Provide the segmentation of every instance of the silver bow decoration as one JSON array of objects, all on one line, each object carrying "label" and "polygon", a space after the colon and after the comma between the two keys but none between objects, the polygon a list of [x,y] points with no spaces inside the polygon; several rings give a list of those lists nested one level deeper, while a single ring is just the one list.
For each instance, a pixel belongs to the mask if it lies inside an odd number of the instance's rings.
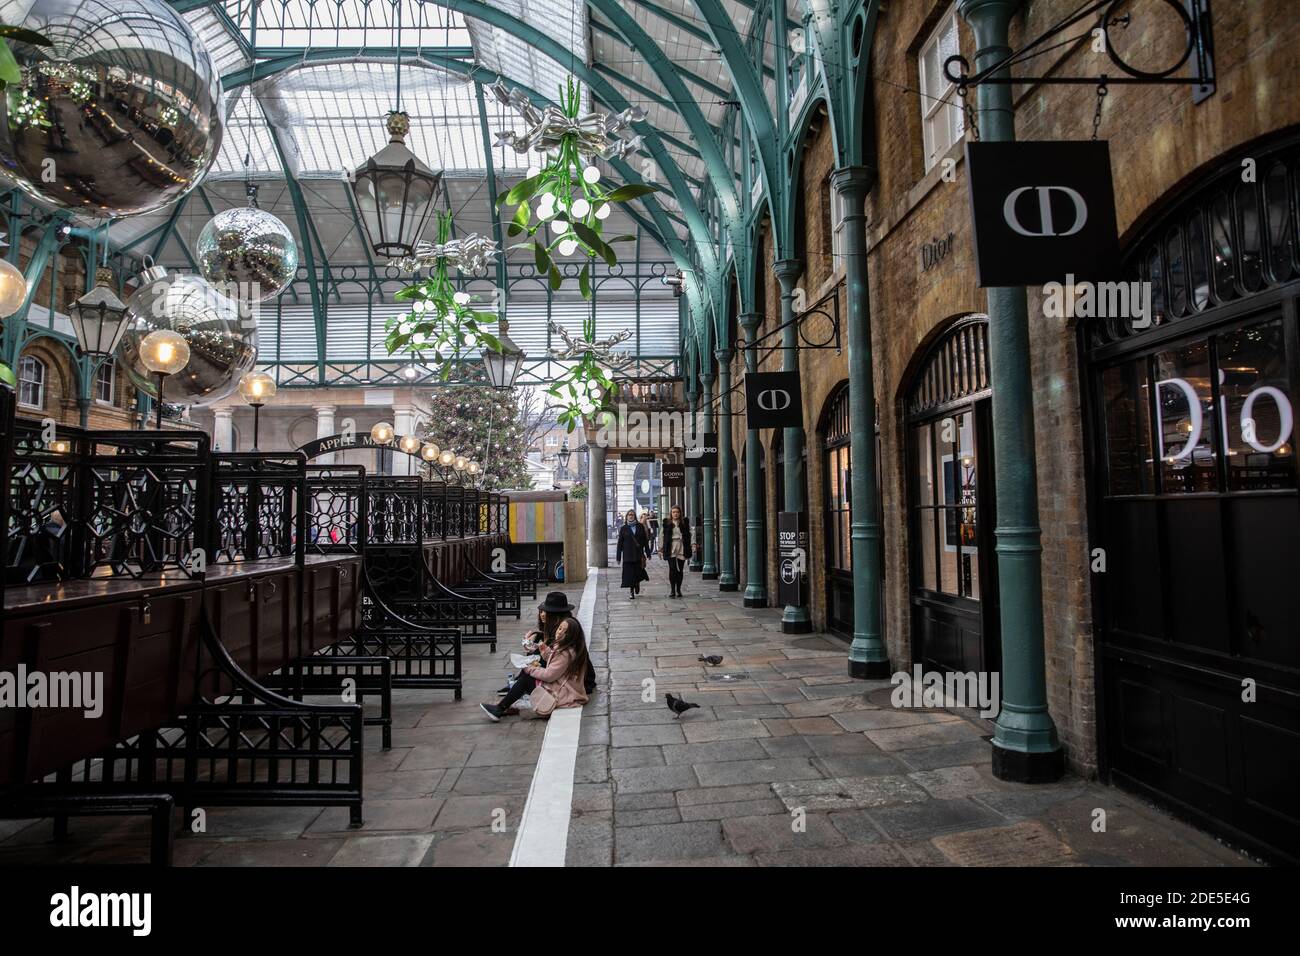
[{"label": "silver bow decoration", "polygon": [[551,333],[557,335],[565,342],[565,349],[549,349],[549,358],[556,360],[568,360],[579,359],[589,353],[600,363],[609,367],[615,371],[633,364],[634,359],[630,356],[613,354],[612,350],[616,345],[629,339],[634,335],[632,329],[625,329],[605,339],[592,342],[574,338],[567,330],[552,320],[549,325]]},{"label": "silver bow decoration", "polygon": [[477,234],[472,234],[460,239],[450,240],[445,243],[431,243],[421,240],[413,255],[392,262],[401,269],[412,272],[437,265],[440,260],[446,260],[447,264],[455,267],[463,273],[482,276],[494,261],[498,251],[496,241]]},{"label": "silver bow decoration", "polygon": [[606,159],[623,158],[641,148],[643,138],[638,135],[625,140],[616,134],[647,118],[646,111],[636,106],[612,115],[595,112],[576,118],[569,117],[559,107],[552,105],[540,111],[518,90],[508,91],[503,82],[499,80],[488,88],[498,101],[520,113],[527,127],[524,132],[499,132],[494,146],[509,146],[521,154],[531,151],[546,152],[558,147],[565,136],[575,135],[579,154],[589,157],[598,156]]}]

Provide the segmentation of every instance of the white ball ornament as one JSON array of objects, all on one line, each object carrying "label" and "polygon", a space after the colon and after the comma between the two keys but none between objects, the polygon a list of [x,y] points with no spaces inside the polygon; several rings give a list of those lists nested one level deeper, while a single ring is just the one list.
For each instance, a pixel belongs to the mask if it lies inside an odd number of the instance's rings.
[{"label": "white ball ornament", "polygon": [[600,181],[601,175],[600,170],[594,165],[589,165],[583,171],[582,176],[585,182],[589,184],[595,184]]}]

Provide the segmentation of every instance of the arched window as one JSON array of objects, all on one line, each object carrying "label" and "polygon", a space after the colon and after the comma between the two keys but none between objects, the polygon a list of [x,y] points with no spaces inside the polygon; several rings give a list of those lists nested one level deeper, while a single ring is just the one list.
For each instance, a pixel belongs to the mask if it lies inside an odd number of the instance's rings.
[{"label": "arched window", "polygon": [[36,356],[26,355],[20,359],[18,381],[18,400],[20,404],[36,408],[44,408],[45,400],[45,393],[48,371],[46,364]]},{"label": "arched window", "polygon": [[831,397],[824,412],[820,431],[823,445],[823,460],[828,603],[826,624],[833,630],[852,632],[852,571],[850,489],[851,485],[851,441],[849,388],[846,382]]},{"label": "arched window", "polygon": [[99,402],[106,404],[115,404],[115,364],[110,360],[100,365],[96,371],[95,386],[95,399]]},{"label": "arched window", "polygon": [[992,669],[998,657],[998,633],[987,597],[995,571],[992,552],[993,498],[987,493],[992,481],[990,388],[986,317],[970,315],[955,322],[924,351],[906,397],[909,474],[909,507],[913,657],[929,668],[964,671]]}]

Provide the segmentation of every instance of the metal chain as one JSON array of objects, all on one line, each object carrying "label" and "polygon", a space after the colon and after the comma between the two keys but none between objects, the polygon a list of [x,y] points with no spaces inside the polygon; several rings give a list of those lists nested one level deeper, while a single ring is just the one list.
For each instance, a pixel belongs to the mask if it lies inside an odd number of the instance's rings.
[{"label": "metal chain", "polygon": [[964,83],[958,86],[959,97],[961,98],[966,119],[967,125],[970,131],[972,141],[979,141],[979,130],[978,125],[974,111],[967,97],[967,88]]},{"label": "metal chain", "polygon": [[1091,139],[1095,142],[1098,138],[1099,128],[1101,123],[1103,104],[1108,93],[1107,85],[1104,76],[1099,83],[1097,89],[1097,95],[1096,106],[1093,119],[1093,127]]}]

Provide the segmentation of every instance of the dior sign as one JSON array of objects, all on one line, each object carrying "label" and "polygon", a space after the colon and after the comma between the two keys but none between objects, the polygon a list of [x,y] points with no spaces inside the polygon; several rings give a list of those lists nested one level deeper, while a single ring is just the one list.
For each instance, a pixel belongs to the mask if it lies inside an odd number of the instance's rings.
[{"label": "dior sign", "polygon": [[745,377],[747,428],[754,429],[783,428],[800,428],[803,423],[799,372],[749,372]]},{"label": "dior sign", "polygon": [[952,252],[955,238],[955,233],[949,232],[946,237],[938,238],[923,244],[921,248],[921,257],[922,271],[927,271],[941,262]]},{"label": "dior sign", "polygon": [[980,287],[1040,285],[1063,280],[1069,273],[1076,281],[1097,282],[1118,279],[1118,242],[1108,144],[1100,141],[1046,142],[967,142],[966,155],[977,267]]}]

